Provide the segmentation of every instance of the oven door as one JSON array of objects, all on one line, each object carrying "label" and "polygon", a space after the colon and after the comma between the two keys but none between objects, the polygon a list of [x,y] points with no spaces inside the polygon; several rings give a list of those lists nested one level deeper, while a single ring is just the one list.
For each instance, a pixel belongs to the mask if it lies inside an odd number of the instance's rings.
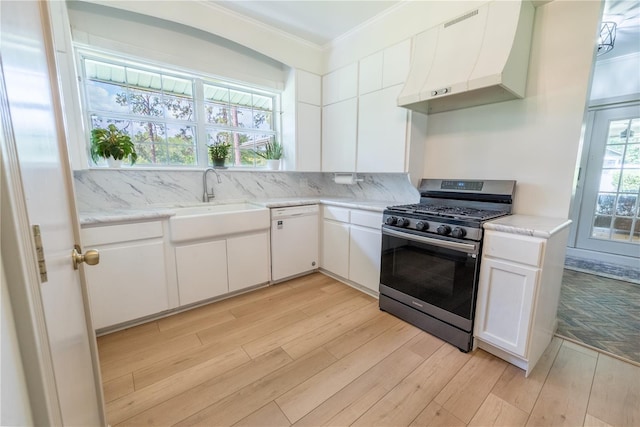
[{"label": "oven door", "polygon": [[387,296],[465,331],[471,332],[474,314],[479,264],[479,242],[464,242],[418,235],[411,232],[399,231],[383,224],[382,231],[381,281],[380,292]]}]

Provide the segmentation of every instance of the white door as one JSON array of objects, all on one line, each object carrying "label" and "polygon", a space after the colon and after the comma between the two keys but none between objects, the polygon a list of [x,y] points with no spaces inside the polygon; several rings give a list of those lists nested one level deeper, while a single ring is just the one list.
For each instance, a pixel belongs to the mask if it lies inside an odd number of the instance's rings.
[{"label": "white door", "polygon": [[596,111],[594,118],[594,123],[590,141],[590,148],[578,226],[576,247],[583,249],[635,257],[640,257],[640,104],[634,106],[613,108]]},{"label": "white door", "polygon": [[[1,81],[3,87],[0,91],[3,177],[9,190],[1,196],[10,207],[3,206],[2,231],[2,254],[16,322],[33,323],[32,340],[41,340],[35,351],[26,351],[22,346],[30,340],[22,326],[17,327],[35,424],[56,424],[86,426],[105,425],[95,338],[88,312],[87,298],[80,275],[73,267],[71,254],[79,234],[61,111],[58,95],[47,2],[1,1],[0,6],[0,42],[2,66]],[[48,277],[38,280],[34,240],[30,231],[39,224]],[[24,277],[24,284],[18,289],[15,277]],[[19,298],[26,287],[25,299]],[[32,386],[40,381],[40,388]]]}]

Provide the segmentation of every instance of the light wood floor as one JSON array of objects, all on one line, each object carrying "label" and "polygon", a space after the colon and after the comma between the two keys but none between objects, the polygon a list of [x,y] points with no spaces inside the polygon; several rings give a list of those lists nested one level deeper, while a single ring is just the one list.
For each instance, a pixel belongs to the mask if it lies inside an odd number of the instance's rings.
[{"label": "light wood floor", "polygon": [[640,368],[556,338],[528,379],[523,371],[481,350],[466,354],[378,309],[376,300],[323,275],[313,274],[99,338],[98,343],[110,425],[305,426],[327,425],[388,426],[543,426],[640,426]]}]

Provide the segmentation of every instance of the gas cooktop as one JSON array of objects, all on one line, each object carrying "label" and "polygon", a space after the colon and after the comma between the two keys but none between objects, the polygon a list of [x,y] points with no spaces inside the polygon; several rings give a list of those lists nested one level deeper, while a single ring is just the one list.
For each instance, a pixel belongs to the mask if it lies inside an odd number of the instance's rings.
[{"label": "gas cooktop", "polygon": [[450,218],[475,220],[484,221],[506,215],[509,211],[490,210],[473,208],[471,207],[453,206],[419,203],[421,204],[413,204],[393,206],[388,207],[388,210],[397,212],[418,214],[431,215]]}]

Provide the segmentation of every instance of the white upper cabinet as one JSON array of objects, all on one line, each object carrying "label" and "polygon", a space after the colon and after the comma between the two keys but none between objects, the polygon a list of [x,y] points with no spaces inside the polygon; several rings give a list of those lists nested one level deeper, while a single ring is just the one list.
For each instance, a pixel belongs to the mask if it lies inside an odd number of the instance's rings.
[{"label": "white upper cabinet", "polygon": [[383,51],[382,87],[385,88],[404,83],[408,75],[410,67],[411,45],[411,40],[409,39],[388,48]]},{"label": "white upper cabinet", "polygon": [[382,89],[383,73],[383,52],[381,51],[360,60],[359,77],[359,94],[361,95]]},{"label": "white upper cabinet", "polygon": [[322,105],[322,89],[321,91],[322,80],[320,76],[301,70],[296,70],[297,84],[297,101],[313,105],[320,106]]},{"label": "white upper cabinet", "polygon": [[396,105],[396,99],[402,88],[401,84],[360,96],[358,110],[358,145],[356,170],[360,172],[403,172],[405,167],[407,132],[407,110]]},{"label": "white upper cabinet", "polygon": [[322,81],[322,105],[328,105],[348,99],[356,97],[358,94],[358,63],[353,63],[323,76]]},{"label": "white upper cabinet", "polygon": [[302,171],[316,172],[321,170],[321,107],[301,102],[297,102],[297,118],[296,122],[297,130],[297,154],[296,171]]},{"label": "white upper cabinet", "polygon": [[357,110],[357,97],[322,107],[322,170],[328,172],[347,172],[354,171],[356,166]]}]

